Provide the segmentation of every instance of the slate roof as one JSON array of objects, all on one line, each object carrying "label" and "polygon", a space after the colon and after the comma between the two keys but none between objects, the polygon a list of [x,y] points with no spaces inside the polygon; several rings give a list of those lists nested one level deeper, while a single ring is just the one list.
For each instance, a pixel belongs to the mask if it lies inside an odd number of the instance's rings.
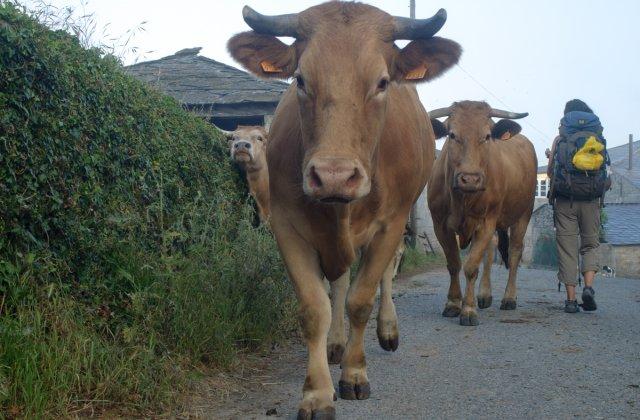
[{"label": "slate roof", "polygon": [[605,225],[606,239],[613,245],[640,245],[640,203],[635,203],[631,204],[607,204],[604,209],[607,215],[607,221]]},{"label": "slate roof", "polygon": [[635,187],[640,188],[640,140],[639,140],[632,143],[633,150],[632,165],[632,169],[628,170],[629,147],[628,143],[609,149],[608,150],[611,161],[611,167],[614,172],[622,176],[631,182]]},{"label": "slate roof", "polygon": [[[633,153],[632,170],[629,172],[628,165],[628,155],[629,147],[628,143],[607,149],[611,160],[611,169],[616,173],[626,178],[634,185],[638,188],[640,188],[640,140],[632,142],[633,148]],[[538,167],[538,173],[546,173],[547,165]]]},{"label": "slate roof", "polygon": [[182,49],[173,55],[153,61],[144,62],[125,67],[125,71],[139,79],[144,81],[173,97],[184,104],[198,106],[218,104],[262,103],[260,102],[277,103],[283,92],[290,86],[282,81],[261,80],[250,74],[206,57],[198,55],[201,48]]}]

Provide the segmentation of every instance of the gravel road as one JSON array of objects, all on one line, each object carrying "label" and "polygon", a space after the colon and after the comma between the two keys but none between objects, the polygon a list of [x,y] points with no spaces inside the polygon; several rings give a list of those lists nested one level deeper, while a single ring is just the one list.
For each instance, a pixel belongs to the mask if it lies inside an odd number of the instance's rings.
[{"label": "gravel road", "polygon": [[[471,418],[640,418],[640,280],[597,277],[595,290],[599,309],[593,313],[566,314],[562,311],[564,292],[558,293],[554,272],[521,268],[519,276],[518,308],[514,311],[499,311],[499,305],[506,280],[506,270],[493,266],[493,307],[479,311],[480,326],[461,327],[457,318],[443,318],[440,314],[444,306],[449,276],[444,272],[423,274],[398,281],[395,297],[400,326],[400,348],[394,353],[387,353],[378,346],[375,331],[375,319],[370,320],[366,339],[368,371],[372,392],[369,401],[336,401],[337,416],[344,419]],[[305,375],[305,351],[301,344],[295,343],[266,357],[259,375],[247,379],[241,390],[233,393],[223,405],[201,409],[198,416],[216,418],[295,418]],[[336,387],[340,376],[339,366],[331,366]]]}]

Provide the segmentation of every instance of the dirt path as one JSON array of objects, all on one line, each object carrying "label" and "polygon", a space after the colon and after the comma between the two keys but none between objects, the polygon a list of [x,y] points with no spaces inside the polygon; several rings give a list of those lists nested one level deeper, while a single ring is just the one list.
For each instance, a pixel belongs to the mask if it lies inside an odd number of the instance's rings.
[{"label": "dirt path", "polygon": [[[460,327],[456,320],[439,316],[445,301],[449,277],[443,272],[423,274],[399,281],[396,288],[395,299],[400,321],[401,340],[398,352],[388,353],[379,348],[375,334],[375,319],[369,323],[366,340],[368,369],[372,390],[371,399],[364,401],[338,401],[336,407],[339,418],[493,418],[498,417],[535,418],[639,418],[640,412],[640,280],[617,279],[598,279],[596,290],[600,309],[594,313],[566,314],[562,312],[563,293],[558,293],[553,272],[522,269],[519,284],[518,310],[514,311],[498,311],[507,271],[494,267],[494,307],[480,311],[480,325],[476,327]],[[263,357],[252,359],[245,371],[234,377],[207,379],[179,417],[216,418],[291,418],[295,416],[305,375],[306,354],[302,345],[294,342]],[[332,365],[332,376],[337,385],[340,368]],[[220,397],[220,388],[229,390],[226,396]]]}]

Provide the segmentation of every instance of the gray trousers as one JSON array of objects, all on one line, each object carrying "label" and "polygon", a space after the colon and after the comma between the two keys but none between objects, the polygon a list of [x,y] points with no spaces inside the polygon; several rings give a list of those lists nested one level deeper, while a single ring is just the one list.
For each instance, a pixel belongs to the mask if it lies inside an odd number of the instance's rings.
[{"label": "gray trousers", "polygon": [[554,205],[554,214],[559,266],[558,279],[566,285],[576,285],[578,273],[579,255],[581,256],[581,273],[589,271],[599,271],[598,251],[599,243],[600,211],[600,200],[586,201],[572,201],[562,198],[557,198]]}]

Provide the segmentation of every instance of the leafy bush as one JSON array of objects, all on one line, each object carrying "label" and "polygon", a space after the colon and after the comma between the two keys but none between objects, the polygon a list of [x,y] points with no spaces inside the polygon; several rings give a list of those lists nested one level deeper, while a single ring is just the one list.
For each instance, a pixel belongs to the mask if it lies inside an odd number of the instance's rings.
[{"label": "leafy bush", "polygon": [[101,50],[84,50],[75,38],[62,31],[51,31],[11,4],[0,2],[0,410],[9,416],[54,416],[113,404],[133,410],[157,409],[158,404],[172,402],[191,365],[205,362],[223,366],[231,362],[238,348],[257,348],[289,328],[292,299],[274,244],[267,230],[251,228],[252,213],[241,178],[228,160],[225,144],[211,126],[182,110],[179,104],[126,75],[116,59],[102,56]]}]

